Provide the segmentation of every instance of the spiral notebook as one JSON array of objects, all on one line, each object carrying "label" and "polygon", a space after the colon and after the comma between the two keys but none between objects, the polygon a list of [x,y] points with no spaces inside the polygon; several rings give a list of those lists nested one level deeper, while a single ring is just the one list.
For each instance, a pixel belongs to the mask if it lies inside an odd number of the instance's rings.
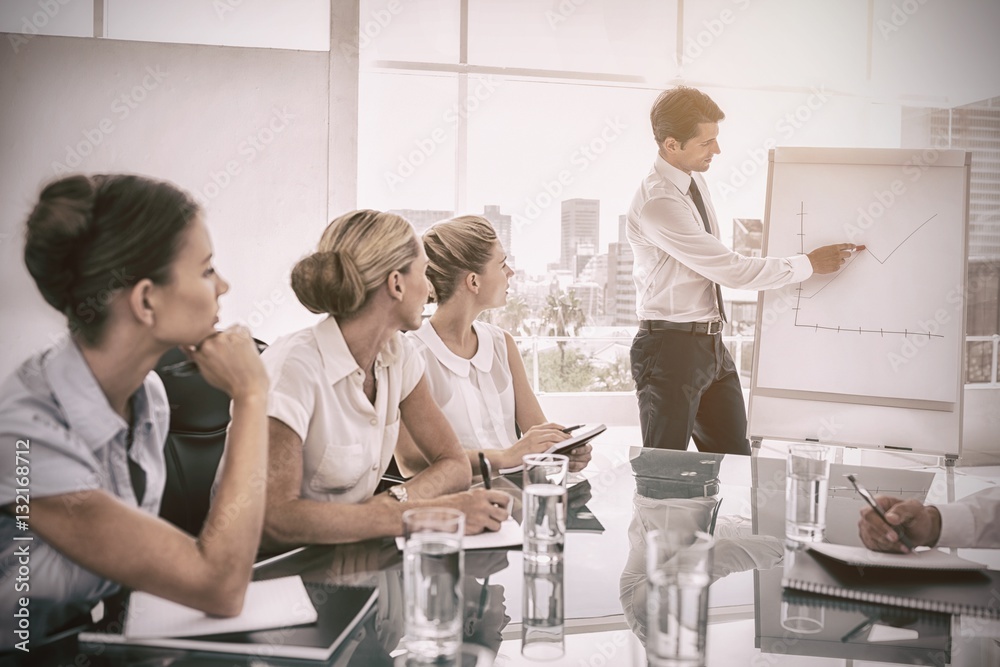
[{"label": "spiral notebook", "polygon": [[782,580],[782,587],[864,602],[937,612],[993,618],[1000,618],[1000,571],[983,570],[925,570],[918,576],[910,569],[879,567],[873,568],[850,565],[813,551],[796,552]]}]

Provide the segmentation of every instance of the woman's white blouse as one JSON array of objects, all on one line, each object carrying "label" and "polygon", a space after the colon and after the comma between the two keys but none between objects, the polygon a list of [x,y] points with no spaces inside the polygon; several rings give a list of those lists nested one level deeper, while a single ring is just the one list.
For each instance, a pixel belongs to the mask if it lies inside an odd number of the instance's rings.
[{"label": "woman's white blouse", "polygon": [[371,497],[393,454],[398,437],[400,418],[399,404],[408,396],[422,377],[424,364],[421,357],[401,334],[395,334],[375,360],[376,393],[374,406],[363,392],[364,373],[353,357],[334,318],[329,317],[315,326],[279,339],[261,355],[271,381],[268,402],[268,415],[284,423],[303,440],[302,498],[343,503],[359,503]]},{"label": "woman's white blouse", "polygon": [[407,334],[423,357],[426,365],[425,375],[434,400],[438,404],[456,432],[463,447],[467,449],[506,449],[517,440],[515,428],[515,400],[504,330],[486,323],[474,320],[473,326],[478,338],[478,350],[471,359],[464,359],[447,348],[429,321],[425,320],[418,330]]}]

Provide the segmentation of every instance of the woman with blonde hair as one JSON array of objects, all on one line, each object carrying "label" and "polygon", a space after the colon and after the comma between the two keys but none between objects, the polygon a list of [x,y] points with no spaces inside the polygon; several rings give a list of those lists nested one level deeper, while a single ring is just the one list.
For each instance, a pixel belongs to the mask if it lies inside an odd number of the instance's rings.
[{"label": "woman with blonde hair", "polygon": [[[292,270],[292,287],[301,303],[313,312],[328,315],[319,324],[277,340],[262,356],[272,382],[268,407],[271,462],[268,479],[265,542],[270,546],[347,542],[402,534],[402,511],[419,506],[447,506],[466,512],[466,532],[494,531],[507,516],[509,496],[499,491],[468,491],[472,474],[453,430],[432,399],[423,376],[424,362],[400,332],[418,328],[429,289],[425,274],[427,256],[411,225],[397,215],[362,209],[336,218],[324,231],[316,252],[300,261]],[[415,447],[429,463],[422,473],[380,495],[372,495],[394,452],[401,423],[406,425]]]},{"label": "woman with blonde hair", "polygon": [[[26,266],[45,300],[69,319],[69,334],[24,362],[0,386],[0,438],[6,450],[0,464],[0,614],[3,618],[1,649],[19,641],[11,624],[29,616],[32,647],[48,633],[89,614],[91,607],[123,586],[145,591],[214,615],[233,616],[240,613],[261,533],[265,501],[252,483],[265,475],[267,378],[251,336],[240,327],[216,333],[218,299],[229,287],[212,266],[212,244],[196,203],[173,185],[131,175],[74,175],[46,185],[28,219],[24,255]],[[164,449],[169,423],[169,407],[162,382],[153,370],[163,353],[181,345],[208,382],[232,396],[232,419],[224,455],[226,470],[200,536],[195,538],[157,517],[166,477]],[[14,577],[29,548],[31,577],[16,589]],[[239,513],[226,511],[239,502]]]},{"label": "woman with blonde hair", "polygon": [[[530,386],[518,348],[510,333],[477,319],[483,311],[504,306],[512,270],[506,264],[506,254],[491,224],[480,216],[463,216],[434,224],[422,237],[429,261],[427,275],[433,287],[438,309],[411,335],[427,364],[426,376],[432,395],[455,429],[473,469],[478,470],[478,453],[482,450],[496,470],[518,466],[524,454],[539,453],[570,437],[559,424],[548,422]],[[402,471],[409,473],[423,469],[428,464],[412,446],[407,433],[402,432],[397,457]],[[570,471],[582,470],[591,459],[591,445],[585,445],[570,452]],[[524,434],[518,439],[516,427]]]}]

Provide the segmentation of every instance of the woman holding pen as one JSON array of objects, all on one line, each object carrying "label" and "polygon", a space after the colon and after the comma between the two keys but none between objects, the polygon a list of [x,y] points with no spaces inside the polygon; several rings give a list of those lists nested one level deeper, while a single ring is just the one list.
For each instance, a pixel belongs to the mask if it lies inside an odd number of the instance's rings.
[{"label": "woman holding pen", "polygon": [[[402,534],[403,511],[420,506],[450,507],[465,512],[467,534],[497,529],[508,516],[508,496],[500,491],[469,490],[472,474],[457,438],[428,391],[423,359],[400,332],[418,328],[429,288],[425,273],[428,258],[411,224],[395,214],[360,209],[338,217],[327,226],[315,251],[297,263],[291,273],[292,288],[300,302],[312,312],[327,316],[314,326],[279,338],[261,355],[271,381],[268,407],[270,463],[268,474],[264,542],[269,549],[306,544],[344,543]],[[421,473],[384,493],[374,494],[396,448],[398,432],[406,427],[419,454],[430,462]]]},{"label": "woman holding pen", "polygon": [[[433,225],[422,237],[428,258],[427,276],[433,287],[438,310],[409,336],[426,361],[425,376],[434,399],[454,428],[474,470],[479,471],[478,452],[482,451],[496,470],[518,466],[524,454],[539,453],[570,437],[571,428],[548,422],[532,390],[516,343],[508,332],[476,319],[485,310],[504,306],[512,270],[506,265],[506,255],[490,222],[479,216],[462,216]],[[401,429],[396,459],[405,475],[425,468],[427,463],[414,448],[405,429]],[[591,445],[585,445],[569,452],[571,472],[583,469],[591,459]],[[524,435],[519,439],[516,428]]]}]

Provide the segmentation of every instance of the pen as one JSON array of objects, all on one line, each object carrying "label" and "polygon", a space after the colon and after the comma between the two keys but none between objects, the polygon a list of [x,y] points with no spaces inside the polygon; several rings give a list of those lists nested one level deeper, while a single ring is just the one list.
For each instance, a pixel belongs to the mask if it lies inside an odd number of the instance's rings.
[{"label": "pen", "polygon": [[465,633],[466,637],[472,636],[483,617],[488,597],[488,589],[490,576],[488,574],[484,580],[480,594],[478,607],[474,616],[468,619],[465,628]]},{"label": "pen", "polygon": [[488,490],[492,489],[492,484],[491,480],[492,472],[490,463],[482,451],[478,453],[481,474],[483,479],[484,488]]},{"label": "pen", "polygon": [[585,425],[583,424],[580,424],[572,426],[562,429],[562,433],[569,434],[578,429],[583,427]]},{"label": "pen", "polygon": [[864,620],[853,628],[841,638],[840,642],[847,642],[866,631],[870,630],[879,619],[867,617]]},{"label": "pen", "polygon": [[885,513],[875,500],[871,494],[853,474],[844,475],[852,484],[859,494],[872,508],[885,524],[893,529],[899,538],[900,542],[911,551],[914,549],[914,545],[906,535],[901,527],[891,524],[888,520]]},{"label": "pen", "polygon": [[[198,372],[197,364],[193,360],[187,359],[185,360],[161,367],[157,370],[160,375],[176,377],[188,377]],[[263,352],[268,345],[255,340],[255,344],[259,352]]]}]

